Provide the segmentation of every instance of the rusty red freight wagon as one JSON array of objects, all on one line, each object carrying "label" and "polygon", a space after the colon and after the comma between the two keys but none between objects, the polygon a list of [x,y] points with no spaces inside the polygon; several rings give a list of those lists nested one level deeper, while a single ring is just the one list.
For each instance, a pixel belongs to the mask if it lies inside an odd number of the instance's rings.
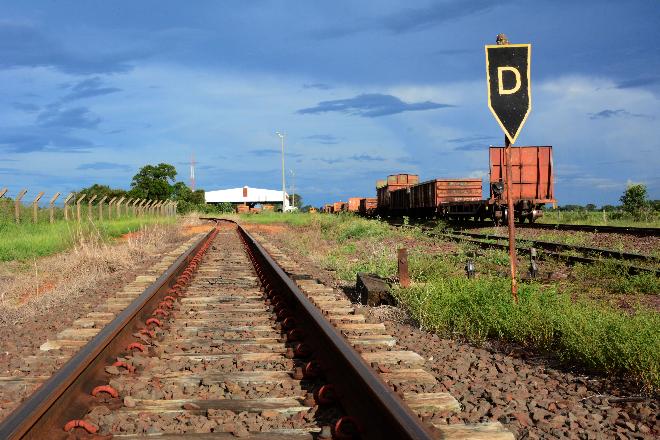
[{"label": "rusty red freight wagon", "polygon": [[370,216],[374,214],[377,208],[377,198],[360,198],[359,214],[366,216]]},{"label": "rusty red freight wagon", "polygon": [[[554,195],[554,188],[552,146],[523,146],[521,147],[512,147],[512,190],[515,214],[518,220],[533,220],[541,215],[543,205],[556,202]],[[504,147],[490,147],[490,194],[489,203],[496,206],[495,212],[498,217],[503,216],[503,207],[508,203],[506,188],[507,177],[506,168],[506,152]]]},{"label": "rusty red freight wagon", "polygon": [[441,179],[435,179],[415,185],[410,188],[410,200],[409,205],[410,209],[418,211],[426,211],[441,212],[442,207],[448,203],[459,202],[477,202],[483,200],[482,189],[482,179],[476,178],[445,178]]},{"label": "rusty red freight wagon", "polygon": [[333,213],[338,213],[346,210],[346,208],[347,204],[344,202],[334,202],[333,205]]},{"label": "rusty red freight wagon", "polygon": [[359,197],[352,197],[348,199],[347,211],[352,212],[356,212],[356,214],[359,210],[360,205],[360,201],[363,199]]},{"label": "rusty red freight wagon", "polygon": [[404,187],[390,192],[390,211],[394,213],[404,212],[410,208],[410,187]]},{"label": "rusty red freight wagon", "polygon": [[407,188],[419,182],[419,176],[415,174],[396,174],[392,175],[389,175],[385,185],[377,187],[377,211],[386,212],[390,210],[390,193],[403,188]]}]

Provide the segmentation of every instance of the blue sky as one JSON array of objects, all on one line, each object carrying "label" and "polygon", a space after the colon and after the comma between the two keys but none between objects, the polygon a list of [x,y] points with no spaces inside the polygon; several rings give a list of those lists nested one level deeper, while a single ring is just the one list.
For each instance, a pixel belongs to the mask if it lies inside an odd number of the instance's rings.
[{"label": "blue sky", "polygon": [[421,1],[201,1],[89,1],[0,1],[0,187],[9,187],[11,196],[24,186],[35,192],[70,191],[96,182],[125,188],[141,165],[168,162],[177,166],[180,179],[187,181],[189,157],[194,150],[198,186],[209,190],[246,185],[279,189],[281,182],[278,130],[286,133],[286,169],[295,171],[295,185],[307,203],[319,204],[348,197],[375,195],[374,181],[396,172],[418,173],[424,180],[436,177],[487,177],[487,146],[501,144],[504,136],[486,106],[484,44],[493,44],[497,34],[504,31],[513,43],[532,43],[532,111],[516,145],[553,145],[557,197],[560,203],[616,203],[628,182],[644,182],[652,198],[660,198],[660,30],[659,1],[477,1],[457,0]]}]

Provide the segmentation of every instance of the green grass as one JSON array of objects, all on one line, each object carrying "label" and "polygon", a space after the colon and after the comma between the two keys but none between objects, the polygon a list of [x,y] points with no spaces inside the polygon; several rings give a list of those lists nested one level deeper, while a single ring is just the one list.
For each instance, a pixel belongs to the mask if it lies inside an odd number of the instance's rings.
[{"label": "green grass", "polygon": [[549,209],[544,211],[544,215],[537,220],[540,223],[545,223],[554,224],[559,223],[584,225],[607,226],[649,227],[655,227],[660,228],[660,218],[656,213],[652,213],[640,219],[636,219],[632,216],[621,212],[605,212],[605,214],[601,211],[565,211]]},{"label": "green grass", "polygon": [[490,338],[502,339],[533,347],[537,350],[554,351],[564,361],[579,364],[591,369],[613,374],[629,374],[653,388],[660,388],[660,320],[658,314],[649,312],[639,312],[632,316],[612,309],[585,302],[572,302],[568,296],[559,294],[551,289],[544,289],[534,285],[521,285],[518,305],[513,304],[509,291],[509,283],[506,279],[474,280],[454,277],[443,281],[435,281],[420,287],[398,290],[396,295],[400,302],[425,328],[442,333],[458,333],[473,341],[480,342]]},{"label": "green grass", "polygon": [[457,269],[445,259],[422,257],[410,261],[412,278],[417,282],[412,288],[395,290],[395,297],[425,329],[448,335],[458,334],[474,342],[480,343],[488,339],[499,339],[513,342],[542,351],[554,352],[565,362],[610,374],[628,375],[651,389],[660,389],[660,314],[641,309],[632,314],[586,300],[572,301],[569,295],[559,294],[556,289],[533,284],[520,284],[518,305],[514,304],[510,292],[510,281],[504,278],[484,277],[470,280],[463,276],[451,276]]},{"label": "green grass", "polygon": [[307,226],[312,220],[312,218],[315,214],[302,213],[296,212],[287,213],[263,211],[257,214],[239,214],[240,221],[245,223],[264,224],[271,224],[282,223],[294,226]]},{"label": "green grass", "polygon": [[122,219],[98,221],[93,223],[85,222],[80,224],[73,222],[58,221],[52,224],[48,223],[25,223],[17,224],[13,222],[0,222],[0,261],[22,260],[49,255],[65,250],[74,246],[76,242],[86,237],[97,236],[104,240],[121,236],[126,233],[138,230],[145,225],[171,223],[177,221],[172,217],[127,217]]},{"label": "green grass", "polygon": [[660,295],[660,278],[651,272],[642,273],[635,275],[630,275],[626,269],[612,260],[604,260],[595,264],[586,265],[580,264],[576,264],[573,269],[573,273],[578,281],[593,282],[593,280],[598,280],[598,285],[606,291],[613,293],[630,294],[649,294]]}]

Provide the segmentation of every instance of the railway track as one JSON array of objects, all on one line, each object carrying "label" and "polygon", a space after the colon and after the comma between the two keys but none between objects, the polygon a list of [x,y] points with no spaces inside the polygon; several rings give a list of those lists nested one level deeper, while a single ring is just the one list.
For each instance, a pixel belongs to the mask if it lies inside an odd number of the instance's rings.
[{"label": "railway track", "polygon": [[[529,248],[543,249],[543,255],[570,263],[594,264],[603,261],[602,257],[611,258],[618,265],[624,268],[631,274],[650,272],[660,276],[660,269],[651,266],[658,263],[657,258],[651,256],[605,249],[570,245],[560,243],[526,239],[517,239],[519,252],[529,253]],[[466,241],[482,247],[508,250],[508,244],[504,241],[509,239],[505,236],[457,231],[453,231],[450,233],[432,234],[456,241]],[[632,261],[647,263],[650,266],[639,266],[625,262]]]},{"label": "railway track", "polygon": [[[237,225],[223,223],[197,242],[81,349],[0,425],[0,439],[34,438],[135,438],[152,435],[161,438],[249,438],[254,439],[405,438],[512,438],[498,423],[476,426],[460,425],[436,432],[419,417],[383,379],[387,375],[414,382],[429,375],[408,365],[421,359],[416,353],[395,351],[391,336],[374,334],[345,303],[321,289],[311,289],[316,293],[305,295],[252,236]],[[405,397],[406,402],[416,402],[419,409],[458,410],[457,401],[447,394],[420,394]],[[368,354],[359,354],[355,347],[369,347]]]},{"label": "railway track", "polygon": [[[627,235],[631,235],[641,237],[656,237],[660,236],[660,228],[644,227],[597,226],[591,225],[586,225],[543,223],[536,222],[532,224],[526,223],[516,223],[516,228],[531,229],[556,230],[561,231],[576,231],[596,233],[607,233]],[[471,222],[469,223],[451,223],[451,226],[457,229],[469,229],[495,226],[493,222]]]},{"label": "railway track", "polygon": [[[542,223],[536,222],[534,223],[516,223],[516,228],[525,229],[536,229],[562,231],[576,231],[596,233],[606,233],[637,236],[638,237],[660,237],[660,228],[646,227],[601,226],[589,225],[582,225],[555,223]],[[487,228],[495,226],[495,222],[460,222],[452,221],[448,223],[454,230],[460,230],[480,228]],[[389,223],[394,226],[403,226],[401,218],[388,219]],[[427,226],[433,224],[434,220],[424,220],[419,223],[422,226]]]},{"label": "railway track", "polygon": [[[530,239],[521,239],[517,238],[516,241],[519,245],[519,252],[528,253],[531,247],[544,250],[543,256],[560,260],[573,264],[577,263],[590,264],[601,262],[603,257],[612,259],[618,265],[625,269],[632,275],[646,272],[650,272],[660,276],[660,269],[656,268],[659,259],[655,256],[602,248],[572,245],[562,243]],[[468,232],[453,224],[454,229],[444,233],[435,232],[432,227],[423,225],[419,227],[425,232],[431,235],[441,237],[455,241],[469,242],[481,247],[508,250],[508,243],[499,243],[509,237],[488,233]],[[492,226],[492,223],[477,223],[463,226],[465,229],[470,228]],[[394,227],[407,227],[408,225],[396,222],[389,222]],[[531,225],[516,225],[516,227],[535,228],[537,224]],[[636,228],[641,230],[653,230],[655,228]],[[647,265],[640,267],[639,262]],[[565,225],[570,228],[577,225]],[[654,235],[651,231],[647,234]]]}]

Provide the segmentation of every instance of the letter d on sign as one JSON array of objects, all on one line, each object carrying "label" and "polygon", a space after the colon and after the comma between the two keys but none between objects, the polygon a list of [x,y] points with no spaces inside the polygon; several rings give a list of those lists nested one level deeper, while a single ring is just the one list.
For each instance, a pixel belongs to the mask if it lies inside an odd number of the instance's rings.
[{"label": "letter d on sign", "polygon": [[[516,93],[520,89],[521,85],[521,76],[519,70],[514,67],[507,66],[497,67],[498,79],[498,91],[500,95],[507,95]],[[511,89],[505,89],[503,81],[503,72],[505,71],[512,72],[515,76],[515,86]]]}]

